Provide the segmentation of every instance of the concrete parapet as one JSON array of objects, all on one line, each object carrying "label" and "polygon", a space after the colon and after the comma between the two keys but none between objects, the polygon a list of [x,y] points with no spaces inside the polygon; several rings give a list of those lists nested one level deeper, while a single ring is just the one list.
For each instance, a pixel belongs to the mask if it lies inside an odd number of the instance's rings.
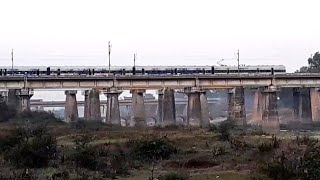
[{"label": "concrete parapet", "polygon": [[244,88],[242,87],[237,87],[228,91],[228,119],[235,122],[236,125],[245,125],[246,123],[246,114],[245,107]]},{"label": "concrete parapet", "polygon": [[139,89],[135,90],[133,90],[129,91],[132,93],[132,116],[130,124],[130,126],[144,127],[146,126],[145,109],[144,100],[144,96],[145,90]]},{"label": "concrete parapet", "polygon": [[262,93],[264,100],[263,110],[262,117],[262,127],[263,131],[271,133],[278,133],[280,130],[279,118],[278,114],[277,105],[277,91],[275,87],[273,86],[271,86],[262,92]]},{"label": "concrete parapet", "polygon": [[118,125],[121,125],[120,111],[119,106],[119,95],[123,92],[121,91],[120,91],[115,88],[111,88],[104,92],[104,93],[107,97],[107,102],[106,119],[106,123]]},{"label": "concrete parapet", "polygon": [[30,111],[30,98],[34,95],[33,90],[27,89],[22,89],[18,91],[16,91],[16,92],[19,99],[19,104],[17,112],[22,113],[20,112]]},{"label": "concrete parapet", "polygon": [[65,111],[65,119],[64,117],[65,122],[70,122],[77,121],[78,119],[78,110],[76,97],[77,91],[75,90],[67,90],[69,91],[65,91],[66,98]]}]

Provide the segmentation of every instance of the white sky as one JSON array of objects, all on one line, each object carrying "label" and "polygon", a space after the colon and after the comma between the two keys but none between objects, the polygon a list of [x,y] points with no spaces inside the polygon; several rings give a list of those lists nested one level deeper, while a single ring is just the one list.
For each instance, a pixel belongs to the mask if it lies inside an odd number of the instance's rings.
[{"label": "white sky", "polygon": [[[288,71],[293,71],[306,64],[308,56],[320,50],[320,28],[319,13],[320,1],[304,0],[197,0],[190,1],[186,0],[127,0],[100,0],[0,0],[0,65],[10,65],[10,50],[14,48],[16,65],[107,65],[107,44],[110,39],[112,44],[112,65],[132,65],[133,54],[138,53],[137,65],[216,65],[217,60],[235,58],[234,53],[240,48],[240,58],[241,64],[282,64],[286,66]],[[236,64],[236,60],[228,60],[225,64]]]}]

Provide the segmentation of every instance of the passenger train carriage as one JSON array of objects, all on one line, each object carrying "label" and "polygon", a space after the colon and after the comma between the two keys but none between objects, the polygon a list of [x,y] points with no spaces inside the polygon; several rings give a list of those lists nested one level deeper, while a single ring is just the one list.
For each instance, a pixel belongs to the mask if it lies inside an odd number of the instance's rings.
[{"label": "passenger train carriage", "polygon": [[[117,75],[166,75],[171,74],[171,75],[206,74],[238,74],[238,66],[134,66],[136,67],[128,66],[110,66],[110,74]],[[45,75],[105,75],[109,74],[109,70],[107,66],[52,66],[48,67],[42,66],[15,66],[13,70],[10,66],[2,67],[0,65],[0,76],[4,76],[13,74],[16,75],[38,75],[36,76]],[[281,65],[261,65],[257,66],[240,66],[239,71],[242,74],[282,74],[286,73],[285,66]]]}]

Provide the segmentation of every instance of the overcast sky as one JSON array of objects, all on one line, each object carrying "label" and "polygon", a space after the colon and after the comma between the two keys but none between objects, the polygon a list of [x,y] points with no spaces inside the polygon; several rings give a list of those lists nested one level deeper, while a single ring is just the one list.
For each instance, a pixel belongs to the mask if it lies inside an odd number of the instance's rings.
[{"label": "overcast sky", "polygon": [[0,65],[10,65],[10,50],[14,48],[16,65],[107,65],[107,46],[109,39],[112,44],[112,65],[132,65],[134,52],[138,54],[137,64],[142,65],[215,65],[221,59],[226,59],[225,64],[236,64],[234,53],[240,48],[240,58],[241,64],[282,64],[286,66],[288,71],[293,71],[306,64],[306,60],[313,53],[320,50],[320,18],[319,13],[320,1],[303,0],[216,0],[192,0],[163,0],[159,1],[147,0],[116,0],[112,1],[102,0],[27,0],[0,0]]}]

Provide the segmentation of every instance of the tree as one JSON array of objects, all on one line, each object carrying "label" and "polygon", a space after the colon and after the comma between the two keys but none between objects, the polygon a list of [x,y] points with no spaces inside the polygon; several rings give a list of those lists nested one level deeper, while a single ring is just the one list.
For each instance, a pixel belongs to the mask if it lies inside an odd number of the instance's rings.
[{"label": "tree", "polygon": [[312,73],[316,73],[320,72],[320,53],[318,52],[316,52],[312,58],[311,56],[308,60],[308,65],[309,65],[308,67],[306,66],[301,67],[299,72],[302,73],[308,73],[306,72]]}]

